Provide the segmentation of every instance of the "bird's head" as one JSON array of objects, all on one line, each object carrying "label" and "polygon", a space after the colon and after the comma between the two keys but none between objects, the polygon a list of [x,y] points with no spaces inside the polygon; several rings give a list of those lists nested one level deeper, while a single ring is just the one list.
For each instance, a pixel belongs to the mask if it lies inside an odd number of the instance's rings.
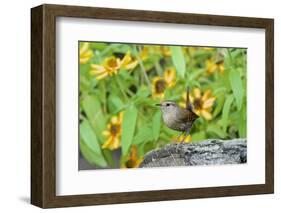
[{"label": "bird's head", "polygon": [[179,108],[179,106],[173,101],[165,101],[159,104],[156,104],[156,106],[160,106],[162,112],[164,113],[168,113],[177,111]]}]

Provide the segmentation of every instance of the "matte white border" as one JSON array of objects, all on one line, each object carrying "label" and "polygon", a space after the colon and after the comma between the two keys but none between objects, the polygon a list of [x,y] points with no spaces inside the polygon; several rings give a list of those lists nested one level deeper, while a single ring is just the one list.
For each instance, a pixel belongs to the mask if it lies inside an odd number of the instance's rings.
[{"label": "matte white border", "polygon": [[[56,191],[57,195],[92,194],[96,193],[119,192],[202,187],[254,184],[265,184],[265,178],[265,49],[265,31],[261,29],[222,27],[170,24],[135,22],[69,18],[61,17],[56,20],[57,25],[56,46],[56,97],[57,121],[56,126],[57,130],[56,143],[56,175],[57,186]],[[248,47],[247,73],[248,77],[247,86],[247,135],[248,155],[247,164],[239,165],[209,166],[166,168],[114,170],[96,170],[78,171],[78,89],[78,40],[141,43],[174,44],[187,45],[238,47]]]}]

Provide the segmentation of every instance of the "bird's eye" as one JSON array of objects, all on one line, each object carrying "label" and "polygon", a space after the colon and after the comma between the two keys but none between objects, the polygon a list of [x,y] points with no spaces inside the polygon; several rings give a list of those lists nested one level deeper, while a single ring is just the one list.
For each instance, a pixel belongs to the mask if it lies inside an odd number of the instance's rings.
[{"label": "bird's eye", "polygon": [[170,106],[169,102],[168,104],[167,102],[166,106]]}]

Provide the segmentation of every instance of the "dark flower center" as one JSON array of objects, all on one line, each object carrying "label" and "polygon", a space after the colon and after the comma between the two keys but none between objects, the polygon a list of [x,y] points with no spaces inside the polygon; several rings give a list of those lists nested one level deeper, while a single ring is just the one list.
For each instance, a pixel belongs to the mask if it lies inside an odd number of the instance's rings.
[{"label": "dark flower center", "polygon": [[119,131],[119,125],[111,125],[110,130],[111,134],[113,135],[117,135],[117,134]]},{"label": "dark flower center", "polygon": [[117,61],[114,59],[110,59],[108,62],[109,67],[117,67]]},{"label": "dark flower center", "polygon": [[195,99],[193,104],[195,109],[201,109],[202,107],[202,102],[200,98],[197,98]]},{"label": "dark flower center", "polygon": [[126,164],[126,168],[134,168],[134,162],[132,160],[128,160],[125,164]]},{"label": "dark flower center", "polygon": [[162,79],[158,80],[157,80],[155,84],[155,87],[156,93],[163,93],[166,87],[166,82]]}]

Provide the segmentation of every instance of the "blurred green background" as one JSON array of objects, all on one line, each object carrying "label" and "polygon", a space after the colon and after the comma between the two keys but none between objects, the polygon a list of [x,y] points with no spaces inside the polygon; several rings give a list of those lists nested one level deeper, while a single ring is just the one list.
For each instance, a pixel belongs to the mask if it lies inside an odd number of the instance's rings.
[{"label": "blurred green background", "polygon": [[185,94],[187,85],[191,89],[190,98],[196,114],[200,116],[195,122],[185,142],[194,142],[210,138],[229,139],[246,137],[246,68],[247,50],[240,48],[221,48],[178,46],[140,45],[130,44],[85,42],[79,42],[80,104],[80,134],[79,147],[82,158],[95,168],[137,168],[145,153],[153,149],[161,147],[168,143],[174,143],[176,136],[180,133],[167,128],[162,121],[160,109],[154,105],[164,100],[173,100],[185,108]]}]

